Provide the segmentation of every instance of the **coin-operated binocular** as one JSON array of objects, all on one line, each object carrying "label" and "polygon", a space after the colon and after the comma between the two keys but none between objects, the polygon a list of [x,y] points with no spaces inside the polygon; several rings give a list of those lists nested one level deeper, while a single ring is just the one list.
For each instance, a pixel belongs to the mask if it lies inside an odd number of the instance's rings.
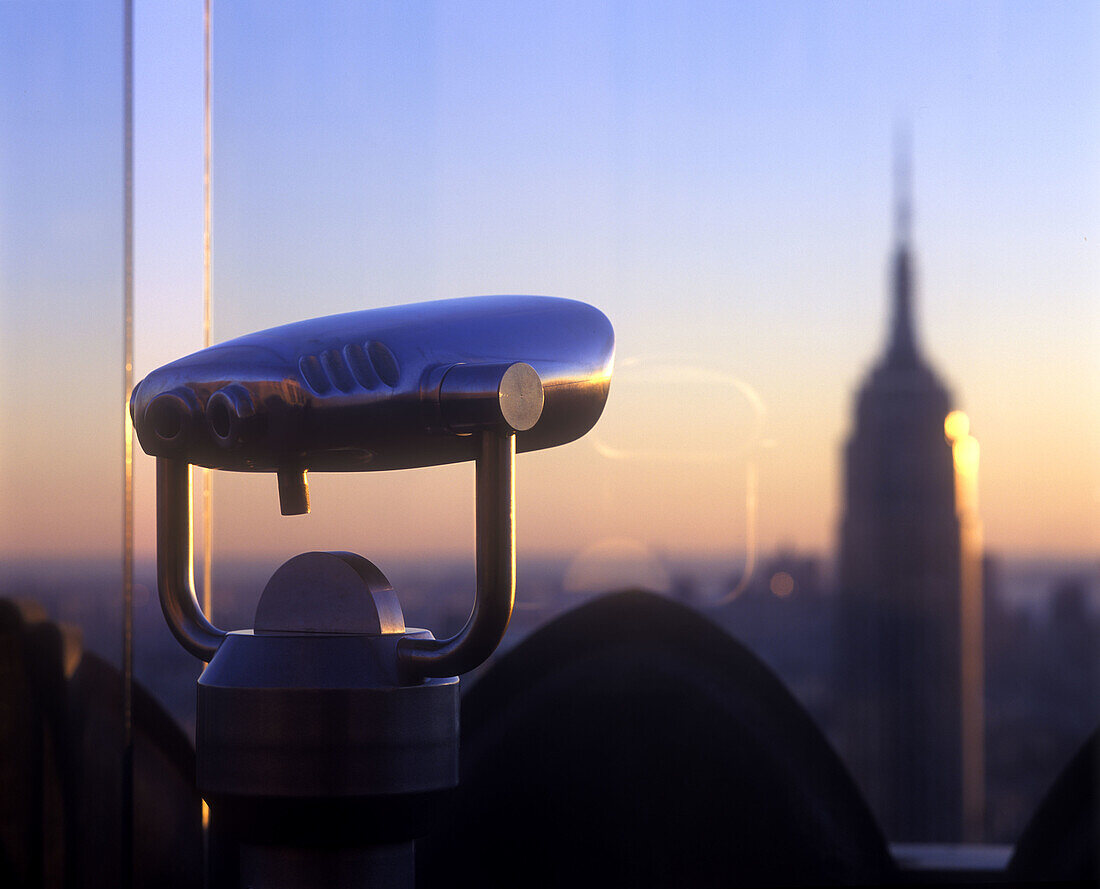
[{"label": "coin-operated binocular", "polygon": [[[544,297],[496,296],[441,301],[329,316],[262,331],[202,350],[152,372],[134,390],[129,407],[142,448],[157,459],[157,558],[160,601],[168,624],[183,648],[210,664],[199,679],[196,741],[199,790],[210,806],[210,882],[213,887],[412,885],[413,844],[440,796],[458,783],[458,676],[484,663],[502,639],[513,607],[515,582],[513,466],[515,453],[570,443],[592,428],[604,408],[610,381],[615,337],[606,316],[584,303]],[[226,631],[211,624],[200,610],[193,587],[191,465],[276,474],[283,514],[308,513],[307,471],[375,471],[468,461],[476,462],[476,592],[470,619],[454,638],[436,640],[428,630],[406,628],[397,595],[382,572],[364,557],[344,552],[308,553],[291,558],[274,573],[259,599],[253,629]]]}]

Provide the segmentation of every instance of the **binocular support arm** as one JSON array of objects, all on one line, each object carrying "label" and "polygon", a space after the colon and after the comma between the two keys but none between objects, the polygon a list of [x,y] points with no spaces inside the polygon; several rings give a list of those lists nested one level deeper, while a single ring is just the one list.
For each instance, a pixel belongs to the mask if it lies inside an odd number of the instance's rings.
[{"label": "binocular support arm", "polygon": [[183,461],[158,456],[156,461],[157,509],[157,571],[160,602],[170,629],[181,646],[194,656],[206,662],[211,660],[227,633],[212,624],[204,615],[195,594],[193,575],[193,543],[191,465]]},{"label": "binocular support arm", "polygon": [[[446,640],[429,640],[406,637],[399,642],[398,657],[403,671],[416,679],[459,675],[477,667],[493,653],[506,631],[514,605],[515,587],[514,483],[515,433],[497,429],[481,432],[476,467],[476,538],[477,588],[472,612],[461,632]],[[157,565],[160,602],[171,631],[181,646],[196,658],[211,661],[227,633],[205,618],[194,591],[191,465],[184,461],[157,457]]]},{"label": "binocular support arm", "polygon": [[480,444],[476,464],[476,559],[477,585],[473,609],[463,629],[447,640],[432,640],[404,637],[398,645],[398,660],[403,671],[418,679],[459,675],[472,670],[489,658],[503,637],[511,617],[515,594],[514,463],[516,450],[514,431],[497,429],[480,432]]}]

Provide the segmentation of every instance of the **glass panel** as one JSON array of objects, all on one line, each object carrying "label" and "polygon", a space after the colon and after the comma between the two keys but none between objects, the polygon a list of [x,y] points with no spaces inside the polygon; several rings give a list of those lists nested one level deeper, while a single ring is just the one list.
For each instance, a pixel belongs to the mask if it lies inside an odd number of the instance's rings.
[{"label": "glass panel", "polygon": [[[582,442],[518,459],[519,594],[512,644],[538,623],[594,592],[637,585],[686,600],[743,639],[779,672],[849,759],[892,839],[956,838],[966,837],[1011,841],[1057,771],[1095,723],[1097,610],[1097,262],[1087,240],[1100,217],[1095,8],[920,5],[872,7],[809,4],[525,5],[243,3],[215,10],[214,175],[214,339],[325,313],[481,293],[544,293],[588,300],[613,320],[619,357],[605,420]],[[447,635],[464,619],[472,586],[472,468],[464,466],[392,474],[314,477],[312,516],[280,518],[271,477],[217,476],[215,616],[245,627],[265,579],[281,560],[306,549],[351,549],[377,561],[402,593],[409,621]],[[943,737],[922,740],[915,786],[949,785],[921,816],[883,790],[905,746],[906,719],[888,703],[902,685]],[[916,609],[898,623],[852,635],[865,603]],[[890,666],[926,619],[937,680],[914,660]],[[953,425],[954,456],[941,424],[950,408],[965,408],[973,436]],[[852,651],[869,684],[853,691]],[[881,739],[860,753],[858,735]]]},{"label": "glass panel", "polygon": [[[310,315],[487,292],[532,292],[585,298],[607,310],[638,304],[672,306],[681,296],[622,256],[640,256],[665,238],[663,210],[638,190],[639,175],[622,169],[623,154],[639,148],[632,122],[616,120],[635,100],[628,85],[612,90],[616,61],[606,13],[581,12],[576,32],[555,19],[504,13],[517,35],[511,46],[484,43],[477,23],[446,9],[342,5],[318,17],[301,6],[272,11],[249,6],[217,11],[214,108],[215,324],[217,339]],[[730,561],[744,562],[746,478],[758,437],[758,400],[722,347],[697,348],[685,315],[703,308],[680,303],[669,330],[655,342],[653,328],[624,310],[616,320],[623,369],[609,411],[603,455],[596,439],[517,461],[518,530],[523,586],[519,612],[554,613],[599,578],[618,587],[641,581],[668,589],[682,551],[722,557],[723,581]],[[275,561],[305,547],[368,549],[399,582],[414,617],[420,609],[444,630],[465,618],[470,586],[472,468],[468,466],[364,477],[313,478],[314,515],[290,520],[276,516],[272,478],[218,477],[217,540],[231,558],[257,553]],[[635,410],[647,384],[661,389],[658,411],[667,415],[656,427]],[[718,391],[672,398],[685,374],[697,381],[718,380]],[[429,563],[460,562],[438,575],[455,594],[426,590],[439,578],[418,578]],[[555,42],[530,52],[543,23],[554,27]],[[698,431],[689,442],[676,430],[686,422]],[[529,77],[511,77],[512,67],[538,69]],[[232,593],[222,588],[218,607],[231,607]],[[620,509],[631,498],[638,510]]]},{"label": "glass panel", "polygon": [[[135,298],[135,384],[153,369],[203,346],[203,181],[204,39],[202,3],[139,3],[135,12]],[[158,600],[155,564],[156,517],[154,461],[145,455],[135,437],[134,477],[136,566],[135,613],[139,637],[135,658],[135,674],[183,725],[194,729],[195,681],[201,665],[178,645],[167,628]],[[202,517],[201,476],[196,471],[195,528],[200,560],[195,568],[201,597]]]},{"label": "glass panel", "polygon": [[123,375],[123,129],[122,10],[119,4],[13,2],[0,4],[0,130],[5,134],[0,152],[0,375],[0,567],[4,596],[29,597],[46,606],[53,618],[82,627],[84,646],[117,664],[121,655],[121,595]]}]

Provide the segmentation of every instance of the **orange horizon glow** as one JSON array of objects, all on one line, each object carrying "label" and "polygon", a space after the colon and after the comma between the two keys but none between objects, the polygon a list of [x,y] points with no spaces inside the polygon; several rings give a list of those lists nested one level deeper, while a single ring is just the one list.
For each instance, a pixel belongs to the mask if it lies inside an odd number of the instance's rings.
[{"label": "orange horizon glow", "polygon": [[[783,546],[828,556],[833,550],[839,510],[840,446],[847,420],[840,405],[831,426],[798,423],[772,406],[751,466],[743,456],[706,463],[606,459],[587,438],[562,448],[517,456],[517,537],[520,553],[570,558],[603,539],[630,539],[661,555],[728,559],[731,564],[744,564],[752,554],[773,552]],[[274,477],[219,472],[214,508],[215,557],[288,557],[306,549],[348,549],[377,557],[428,554],[463,558],[472,551],[473,470],[469,464],[395,473],[311,474],[315,508],[311,516],[286,518],[279,515]],[[1010,555],[1094,559],[1097,553],[1095,467],[1081,462],[1066,446],[1086,449],[1087,441],[1065,439],[1053,458],[1036,460],[1008,429],[957,439],[952,448],[961,478],[975,478],[980,461],[985,544],[990,551]],[[113,470],[110,448],[93,448],[79,462],[61,441],[32,436],[5,449],[7,472],[0,480],[5,509],[0,518],[0,552],[5,559],[109,556],[120,551],[117,530],[122,520],[121,470]],[[153,461],[140,452],[134,454],[135,555],[146,560],[155,552]],[[626,435],[643,434],[649,415],[639,415],[631,431],[621,415],[618,429]],[[675,410],[686,415],[707,403],[686,398]],[[977,488],[960,490],[960,498],[977,499]],[[608,413],[618,409],[614,382]],[[195,506],[197,537],[203,504]]]}]

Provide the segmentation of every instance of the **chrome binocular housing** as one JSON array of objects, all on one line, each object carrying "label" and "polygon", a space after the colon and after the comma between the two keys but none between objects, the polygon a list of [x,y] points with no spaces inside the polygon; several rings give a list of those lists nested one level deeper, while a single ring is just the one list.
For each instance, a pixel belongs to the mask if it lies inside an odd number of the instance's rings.
[{"label": "chrome binocular housing", "polygon": [[[608,394],[614,353],[614,331],[604,314],[582,302],[538,296],[485,296],[375,309],[308,320],[247,335],[203,350],[153,371],[134,389],[129,408],[143,450],[157,458],[158,580],[163,611],[177,640],[194,656],[210,661],[227,634],[202,615],[193,588],[190,466],[198,465],[217,469],[277,473],[283,514],[309,512],[306,471],[380,471],[474,460],[476,464],[477,593],[468,626],[449,641],[407,634],[397,649],[406,676],[448,676],[473,669],[492,653],[508,624],[514,597],[514,454],[567,443],[586,433],[600,417]],[[376,596],[368,583],[364,595]],[[307,620],[298,614],[290,625]]]},{"label": "chrome binocular housing", "polygon": [[134,390],[129,407],[141,447],[151,455],[216,469],[278,473],[284,514],[308,510],[303,474],[308,471],[375,471],[419,467],[477,459],[477,431],[515,432],[519,453],[565,444],[585,434],[600,416],[608,393],[614,347],[612,326],[601,312],[581,302],[537,296],[492,296],[447,300],[363,311],[314,319],[254,333],[203,350],[152,371]]},{"label": "chrome binocular housing", "polygon": [[[612,326],[598,310],[579,302],[531,296],[493,296],[384,308],[309,320],[240,337],[180,359],[149,374],[134,390],[129,407],[140,445],[157,459],[157,571],[161,604],[170,629],[186,651],[210,664],[198,681],[196,739],[198,788],[210,805],[209,878],[213,886],[285,884],[317,885],[319,864],[296,883],[285,876],[306,861],[324,861],[324,870],[356,875],[347,885],[373,884],[380,873],[412,875],[412,842],[435,798],[458,781],[458,678],[490,657],[507,629],[515,597],[514,453],[562,445],[586,433],[601,415],[608,393],[614,350]],[[469,460],[476,464],[476,589],[470,618],[453,638],[437,640],[429,631],[406,627],[397,595],[383,572],[363,557],[347,552],[312,552],[293,557],[274,573],[260,597],[252,629],[227,631],[213,625],[197,603],[193,581],[191,466],[277,474],[283,514],[309,512],[306,472],[405,469]],[[335,829],[341,824],[375,824],[378,834],[369,842]]]}]

